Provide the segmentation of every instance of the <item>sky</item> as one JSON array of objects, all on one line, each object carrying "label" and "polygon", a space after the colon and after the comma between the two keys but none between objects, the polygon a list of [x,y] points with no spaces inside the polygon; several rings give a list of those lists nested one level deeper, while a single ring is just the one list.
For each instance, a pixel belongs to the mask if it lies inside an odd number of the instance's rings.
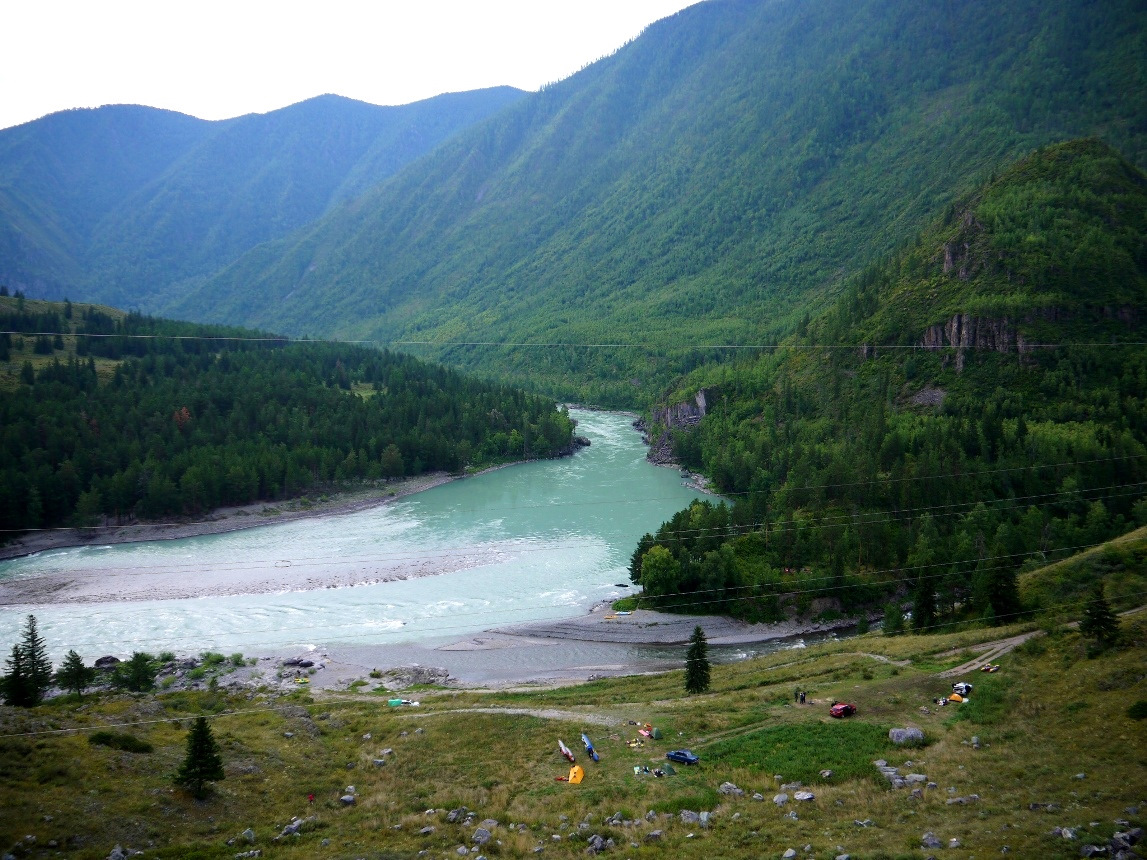
[{"label": "sky", "polygon": [[615,51],[650,24],[698,0],[349,0],[193,0],[16,0],[0,3],[0,28],[6,35],[0,68],[0,129],[17,125],[63,109],[129,103],[171,109],[209,120],[275,109],[329,92],[382,105],[404,104],[440,94],[508,84],[528,91],[567,77],[588,64]]}]

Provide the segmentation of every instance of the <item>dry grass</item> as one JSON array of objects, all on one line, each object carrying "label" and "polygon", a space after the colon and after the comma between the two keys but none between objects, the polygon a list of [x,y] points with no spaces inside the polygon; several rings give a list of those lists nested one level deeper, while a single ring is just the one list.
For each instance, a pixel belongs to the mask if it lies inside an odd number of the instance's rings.
[{"label": "dry grass", "polygon": [[[929,703],[949,686],[930,669],[936,654],[976,644],[1000,631],[889,639],[873,636],[714,669],[714,692],[700,696],[682,696],[680,673],[628,678],[533,693],[422,693],[419,711],[396,711],[368,698],[213,700],[188,694],[50,704],[29,712],[3,709],[1,733],[121,724],[231,708],[259,711],[213,719],[228,771],[211,798],[197,803],[169,782],[183,754],[186,727],[168,721],[116,727],[154,745],[155,753],[139,755],[88,745],[85,733],[38,734],[0,739],[0,849],[35,834],[31,856],[56,856],[46,845],[54,839],[65,857],[104,858],[116,843],[163,857],[229,858],[250,847],[238,835],[251,826],[264,856],[332,858],[450,856],[486,817],[499,820],[486,856],[523,856],[544,844],[544,857],[583,856],[590,833],[613,838],[624,857],[762,857],[811,844],[816,856],[921,857],[920,837],[926,830],[960,842],[969,855],[996,856],[1006,844],[1014,857],[1078,856],[1079,844],[1047,836],[1054,825],[1076,827],[1096,841],[1111,834],[1117,818],[1141,820],[1125,808],[1147,801],[1147,758],[1142,725],[1125,715],[1130,702],[1145,698],[1144,622],[1125,622],[1128,646],[1091,660],[1076,633],[1049,636],[1002,659],[1003,672],[972,678],[977,688],[969,707],[936,709]],[[778,808],[770,800],[779,789],[767,758],[723,764],[711,754],[785,737],[784,727],[844,735],[860,724],[921,726],[930,742],[920,750],[886,747],[879,755],[938,784],[918,799],[868,774],[872,749],[854,749],[862,777],[814,779],[815,801]],[[475,707],[582,708],[617,720],[615,729],[531,716],[466,712]],[[603,761],[585,763],[587,779],[578,787],[553,780],[569,768],[555,750],[558,736],[576,749],[583,729],[592,736]],[[665,749],[689,745],[702,755],[702,764],[671,777],[634,776],[633,766],[663,764]],[[624,743],[637,732],[627,719],[655,722],[666,737],[635,752]],[[825,703],[836,698],[855,701],[861,709],[852,726],[827,719]],[[272,841],[292,816],[316,816],[300,836]],[[678,821],[682,808],[715,813],[710,829]],[[477,814],[469,825],[446,823],[446,811],[464,805]],[[793,705],[794,676],[817,704]],[[730,799],[715,790],[724,781],[733,781],[748,794]],[[352,808],[338,802],[349,784],[359,799]],[[620,827],[604,823],[615,812],[638,823]],[[1029,803],[1058,803],[1056,812],[1030,811]],[[872,659],[869,653],[912,662],[901,666]],[[946,801],[974,794],[980,798],[964,805]],[[655,828],[664,832],[656,843],[644,838]],[[983,745],[976,751],[967,742],[975,734]]]}]

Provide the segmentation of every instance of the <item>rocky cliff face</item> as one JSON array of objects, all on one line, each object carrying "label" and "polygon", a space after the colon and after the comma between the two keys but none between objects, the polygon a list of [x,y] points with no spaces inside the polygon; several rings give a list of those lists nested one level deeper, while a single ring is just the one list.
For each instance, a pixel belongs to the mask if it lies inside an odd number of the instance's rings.
[{"label": "rocky cliff face", "polygon": [[654,441],[650,428],[642,419],[634,422],[634,426],[642,432],[644,441],[651,447],[646,458],[659,465],[670,465],[675,463],[669,431],[673,429],[682,429],[694,427],[707,413],[708,392],[703,389],[698,391],[692,400],[653,410],[651,418],[653,429],[662,428]]},{"label": "rocky cliff face", "polygon": [[694,426],[707,414],[707,398],[708,392],[704,389],[700,389],[692,401],[686,401],[660,409],[655,409],[652,415],[653,423],[669,429],[680,429]]}]

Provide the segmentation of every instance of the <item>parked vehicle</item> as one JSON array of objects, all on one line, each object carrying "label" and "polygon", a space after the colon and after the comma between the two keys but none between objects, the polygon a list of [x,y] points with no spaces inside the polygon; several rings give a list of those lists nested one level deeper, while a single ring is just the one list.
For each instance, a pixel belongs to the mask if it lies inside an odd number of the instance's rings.
[{"label": "parked vehicle", "polygon": [[666,757],[668,760],[687,765],[697,765],[700,758],[691,751],[687,749],[680,750],[673,750],[666,753]]},{"label": "parked vehicle", "polygon": [[855,705],[849,703],[837,702],[832,705],[830,709],[830,716],[837,718],[842,718],[850,716],[856,713],[857,709]]}]

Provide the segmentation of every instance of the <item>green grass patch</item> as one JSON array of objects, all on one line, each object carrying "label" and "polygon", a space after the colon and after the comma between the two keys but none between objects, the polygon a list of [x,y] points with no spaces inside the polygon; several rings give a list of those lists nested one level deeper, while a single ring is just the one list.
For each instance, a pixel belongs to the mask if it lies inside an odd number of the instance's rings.
[{"label": "green grass patch", "polygon": [[873,779],[877,773],[870,762],[889,752],[888,727],[855,720],[818,722],[774,727],[718,742],[707,749],[704,760],[709,763],[770,774],[783,774],[787,781],[797,780],[807,784],[822,782],[819,771],[831,768],[834,782],[852,778]]},{"label": "green grass patch", "polygon": [[967,721],[979,725],[997,725],[1006,720],[1014,705],[1016,697],[1012,689],[1013,683],[1010,677],[995,675],[985,675],[980,681],[976,682],[971,696],[964,702],[958,705],[953,721]]}]

